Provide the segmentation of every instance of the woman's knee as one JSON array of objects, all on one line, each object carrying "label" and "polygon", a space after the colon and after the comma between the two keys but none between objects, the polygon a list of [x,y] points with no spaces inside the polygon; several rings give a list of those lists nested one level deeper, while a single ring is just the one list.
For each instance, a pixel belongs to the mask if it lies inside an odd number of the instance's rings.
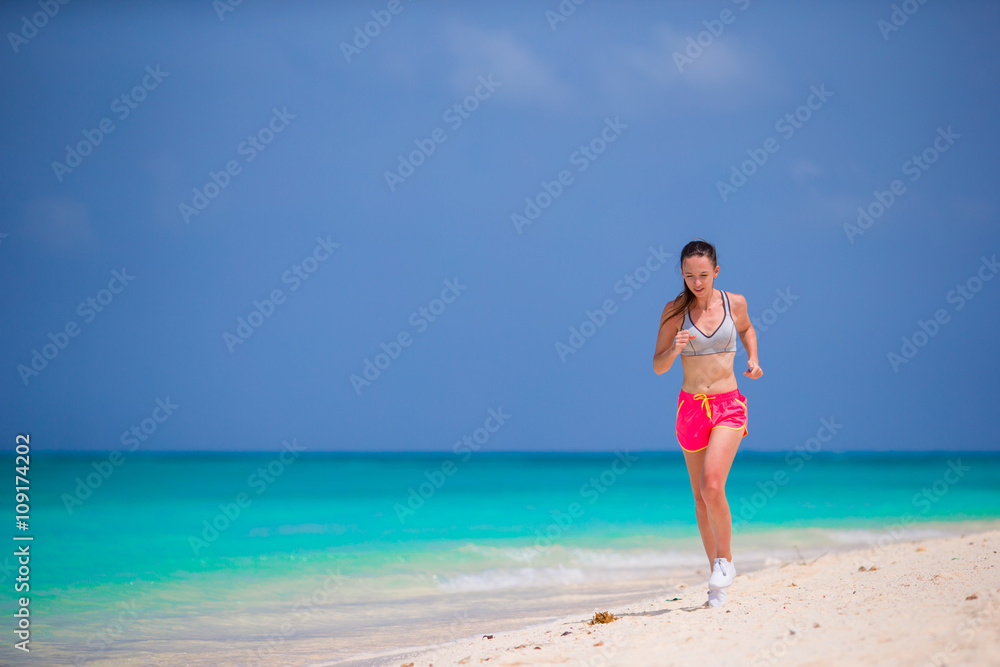
[{"label": "woman's knee", "polygon": [[704,502],[711,504],[715,503],[725,498],[725,485],[724,481],[720,475],[708,474],[704,474],[701,484],[700,494]]}]

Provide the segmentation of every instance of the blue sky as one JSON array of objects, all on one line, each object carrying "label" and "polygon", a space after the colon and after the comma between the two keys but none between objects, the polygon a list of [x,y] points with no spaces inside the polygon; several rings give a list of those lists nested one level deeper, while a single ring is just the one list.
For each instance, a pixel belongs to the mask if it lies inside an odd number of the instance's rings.
[{"label": "blue sky", "polygon": [[[682,245],[699,236],[717,244],[721,268],[716,287],[745,295],[757,326],[762,380],[738,379],[751,411],[745,449],[779,451],[803,447],[827,419],[843,425],[826,449],[999,449],[996,255],[1000,252],[995,174],[999,148],[1000,8],[991,2],[905,3],[908,15],[885,3],[585,2],[557,23],[558,2],[245,2],[226,11],[204,2],[66,4],[31,30],[38,2],[7,2],[1,8],[4,155],[0,161],[0,312],[0,420],[7,438],[29,431],[36,449],[275,450],[292,437],[309,450],[447,450],[485,424],[491,409],[509,415],[482,446],[483,450],[678,450],[673,428],[681,365],[658,377],[650,364],[662,307],[683,287],[676,262]],[[603,322],[575,353],[560,355],[556,346],[610,300]],[[366,360],[384,367],[363,385]],[[858,227],[859,206],[874,215]]]}]

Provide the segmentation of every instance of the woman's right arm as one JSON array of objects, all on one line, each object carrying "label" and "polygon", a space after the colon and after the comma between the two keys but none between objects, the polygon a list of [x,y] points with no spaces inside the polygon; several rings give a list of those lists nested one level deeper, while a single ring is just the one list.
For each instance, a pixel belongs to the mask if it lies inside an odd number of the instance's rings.
[{"label": "woman's right arm", "polygon": [[[682,310],[661,325],[659,330],[653,360],[653,370],[659,375],[664,373],[670,369],[674,361],[691,337],[689,332],[681,330],[684,314]],[[661,320],[672,307],[672,303],[668,303],[661,315]]]}]

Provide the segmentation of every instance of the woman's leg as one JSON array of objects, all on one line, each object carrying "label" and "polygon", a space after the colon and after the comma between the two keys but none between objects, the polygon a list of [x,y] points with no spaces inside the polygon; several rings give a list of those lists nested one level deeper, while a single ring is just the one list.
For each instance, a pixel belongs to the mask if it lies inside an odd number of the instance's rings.
[{"label": "woman's leg", "polygon": [[708,446],[704,453],[701,469],[700,484],[700,493],[705,506],[716,552],[714,556],[710,555],[710,560],[719,557],[732,562],[731,543],[732,529],[731,514],[725,494],[726,481],[743,434],[743,429],[735,430],[723,427],[716,427],[711,433]]},{"label": "woman's leg", "polygon": [[706,504],[702,496],[701,485],[703,464],[705,460],[707,449],[696,452],[690,452],[683,450],[695,503],[695,508],[697,523],[709,563],[709,569],[713,567],[717,549],[713,530],[710,524]]}]

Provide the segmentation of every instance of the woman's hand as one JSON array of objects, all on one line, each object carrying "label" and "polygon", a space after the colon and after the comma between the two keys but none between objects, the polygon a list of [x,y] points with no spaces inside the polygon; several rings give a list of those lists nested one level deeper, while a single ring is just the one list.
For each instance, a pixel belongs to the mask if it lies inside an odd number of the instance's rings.
[{"label": "woman's hand", "polygon": [[756,379],[760,378],[764,374],[758,363],[756,359],[747,359],[748,370],[744,372],[744,375],[751,379]]},{"label": "woman's hand", "polygon": [[679,353],[685,347],[687,343],[695,337],[690,331],[681,329],[675,337],[673,348]]}]

